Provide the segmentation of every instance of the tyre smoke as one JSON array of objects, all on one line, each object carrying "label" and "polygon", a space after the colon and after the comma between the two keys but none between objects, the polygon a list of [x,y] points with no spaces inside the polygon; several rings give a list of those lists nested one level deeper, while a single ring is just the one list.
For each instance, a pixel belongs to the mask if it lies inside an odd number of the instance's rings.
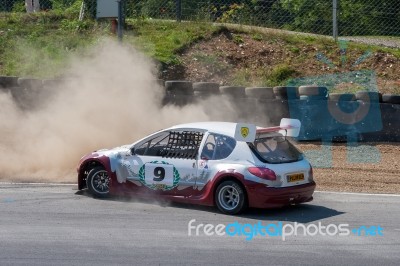
[{"label": "tyre smoke", "polygon": [[[0,89],[0,153],[0,181],[31,182],[76,182],[76,166],[80,158],[85,154],[100,148],[108,148],[131,143],[150,133],[178,123],[214,120],[236,120],[235,110],[228,100],[212,99],[197,105],[193,104],[182,107],[170,106],[162,107],[161,102],[163,95],[162,88],[157,84],[155,71],[156,67],[148,58],[130,47],[124,46],[110,40],[103,40],[99,45],[93,48],[87,58],[74,58],[62,82],[48,89],[52,92],[50,96],[35,97],[34,104],[37,108],[25,110],[18,105],[11,93]],[[206,112],[211,109],[212,113]]]}]

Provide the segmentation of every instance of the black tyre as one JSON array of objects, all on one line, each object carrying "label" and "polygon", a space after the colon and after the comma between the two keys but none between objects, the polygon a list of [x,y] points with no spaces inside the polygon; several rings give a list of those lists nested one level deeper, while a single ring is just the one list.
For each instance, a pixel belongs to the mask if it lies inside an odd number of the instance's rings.
[{"label": "black tyre", "polygon": [[221,94],[229,95],[236,98],[244,98],[245,96],[245,87],[237,86],[222,86],[218,89],[220,89]]},{"label": "black tyre", "polygon": [[161,87],[164,88],[165,86],[165,81],[162,79],[155,79],[154,82],[155,83]]},{"label": "black tyre", "polygon": [[326,100],[328,95],[328,90],[326,87],[314,86],[300,86],[298,90],[299,92],[300,98],[306,98],[301,96],[308,96],[307,99],[310,100]]},{"label": "black tyre", "polygon": [[382,97],[382,102],[387,103],[396,104],[400,104],[400,95],[388,94],[384,94]]},{"label": "black tyre", "polygon": [[368,103],[377,103],[382,102],[382,94],[378,92],[377,92],[360,91],[355,94],[356,98],[356,100],[362,101]]},{"label": "black tyre", "polygon": [[60,86],[61,83],[62,85],[63,80],[59,79],[46,79],[42,81],[44,87],[52,88],[56,88]]},{"label": "black tyre", "polygon": [[219,83],[211,82],[195,82],[197,83],[193,83],[193,89],[196,95],[206,95],[219,94]]},{"label": "black tyre", "polygon": [[174,95],[193,95],[193,87],[192,82],[188,81],[166,81],[165,84],[165,89],[167,93],[167,94]]},{"label": "black tyre", "polygon": [[265,99],[275,99],[275,97],[274,92],[272,87],[247,87],[245,90],[246,95],[250,98]]},{"label": "black tyre", "polygon": [[34,106],[34,100],[37,93],[36,90],[32,89],[28,89],[23,87],[13,87],[9,89],[13,98],[20,108],[24,110],[32,109]]},{"label": "black tyre", "polygon": [[273,88],[273,91],[275,95],[276,99],[283,100],[292,100],[299,99],[298,90],[298,88],[296,87],[284,86],[277,86]]},{"label": "black tyre", "polygon": [[326,96],[328,92],[328,90],[326,87],[316,86],[300,86],[298,90],[299,91],[299,95],[314,96]]},{"label": "black tyre", "polygon": [[108,172],[102,167],[98,166],[90,170],[90,171],[87,177],[87,187],[90,193],[95,197],[101,198],[105,198],[109,196],[109,190],[110,178]]},{"label": "black tyre", "polygon": [[237,182],[229,180],[230,181],[225,181],[220,184],[217,188],[215,194],[215,201],[218,208],[222,213],[229,214],[237,214],[245,210],[247,206],[245,193],[243,189]]},{"label": "black tyre", "polygon": [[14,87],[18,86],[18,77],[6,76],[0,76],[0,88],[5,88]]},{"label": "black tyre", "polygon": [[347,101],[355,101],[356,99],[355,95],[350,93],[330,93],[328,99],[331,101],[342,101],[340,102]]},{"label": "black tyre", "polygon": [[27,78],[19,78],[18,81],[18,85],[21,87],[31,89],[41,88],[43,85],[43,81],[39,79]]}]

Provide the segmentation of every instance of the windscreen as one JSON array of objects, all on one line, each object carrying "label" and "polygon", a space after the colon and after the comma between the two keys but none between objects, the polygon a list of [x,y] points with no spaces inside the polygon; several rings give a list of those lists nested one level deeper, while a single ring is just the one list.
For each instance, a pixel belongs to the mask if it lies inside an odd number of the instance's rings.
[{"label": "windscreen", "polygon": [[268,163],[286,163],[298,161],[303,159],[303,154],[285,137],[280,135],[270,136],[266,135],[257,137],[255,141],[250,146],[259,158],[262,161]]}]

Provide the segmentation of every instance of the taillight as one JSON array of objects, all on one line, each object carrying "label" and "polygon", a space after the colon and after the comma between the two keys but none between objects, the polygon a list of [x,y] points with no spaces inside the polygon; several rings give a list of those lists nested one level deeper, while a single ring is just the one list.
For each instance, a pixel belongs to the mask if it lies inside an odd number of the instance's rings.
[{"label": "taillight", "polygon": [[274,171],[268,168],[258,167],[249,167],[248,170],[250,173],[260,178],[268,180],[275,181],[277,177]]},{"label": "taillight", "polygon": [[313,181],[313,169],[310,163],[309,176],[309,181]]}]

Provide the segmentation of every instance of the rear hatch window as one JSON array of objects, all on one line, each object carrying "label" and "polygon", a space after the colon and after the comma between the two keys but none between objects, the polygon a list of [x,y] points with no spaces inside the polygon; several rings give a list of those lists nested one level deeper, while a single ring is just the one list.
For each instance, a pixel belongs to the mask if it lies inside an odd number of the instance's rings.
[{"label": "rear hatch window", "polygon": [[278,163],[286,163],[299,161],[303,159],[303,155],[288,139],[280,134],[263,134],[258,136],[257,136],[254,142],[249,144],[250,147],[255,154],[262,162],[275,164]]}]

